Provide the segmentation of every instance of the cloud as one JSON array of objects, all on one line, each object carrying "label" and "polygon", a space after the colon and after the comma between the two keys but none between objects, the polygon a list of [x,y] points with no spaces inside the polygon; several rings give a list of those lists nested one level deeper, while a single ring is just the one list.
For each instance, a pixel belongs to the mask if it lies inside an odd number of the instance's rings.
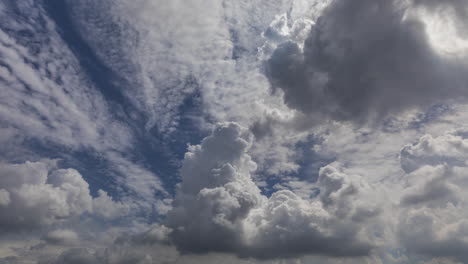
[{"label": "cloud", "polygon": [[[113,200],[105,191],[98,190],[98,196],[93,198],[90,193],[90,187],[79,172],[73,169],[59,169],[55,160],[43,160],[35,162],[27,162],[19,164],[0,164],[0,232],[6,234],[14,236],[23,232],[40,231],[54,225],[69,225],[78,218],[87,216],[87,225],[93,225],[93,220],[100,219],[106,221],[121,220],[135,213],[131,211],[133,205],[132,202],[125,203]],[[79,231],[85,227],[74,224],[77,230],[60,230],[54,231],[44,236],[44,240],[48,242],[58,241],[62,235],[65,242],[68,237],[74,236],[70,232]]]},{"label": "cloud", "polygon": [[[116,146],[115,142],[125,145],[130,142],[130,132],[117,122],[113,120],[104,99],[86,80],[84,75],[77,70],[79,63],[55,30],[52,25],[41,9],[33,5],[19,10],[30,16],[32,20],[46,19],[48,23],[34,23],[21,20],[21,13],[15,17],[11,17],[5,10],[5,21],[0,29],[0,59],[2,63],[0,74],[0,80],[2,92],[0,111],[1,115],[0,122],[4,126],[21,130],[21,136],[41,139],[72,147],[89,147],[93,145],[98,148]],[[31,31],[36,30],[34,34],[22,36],[15,31],[27,30]],[[108,137],[101,137],[102,133],[110,133]],[[36,42],[35,47],[27,44],[31,42]],[[115,127],[114,132],[105,128]],[[48,49],[48,45],[54,48]]]},{"label": "cloud", "polygon": [[129,205],[119,202],[113,201],[111,197],[103,190],[98,190],[98,197],[93,199],[93,211],[95,215],[105,220],[111,220],[127,215],[130,209]]},{"label": "cloud", "polygon": [[145,200],[139,204],[146,211],[156,199],[155,193],[162,196],[167,195],[158,176],[146,167],[138,156],[139,152],[135,147],[137,140],[135,129],[128,124],[122,109],[108,98],[99,89],[99,84],[94,82],[87,69],[83,68],[81,53],[75,53],[74,48],[60,32],[59,26],[42,4],[36,1],[1,3],[0,50],[0,120],[1,142],[5,142],[5,149],[0,152],[0,156],[7,162],[23,162],[27,160],[38,160],[42,158],[63,158],[65,162],[71,163],[82,158],[83,153],[103,160],[105,177],[114,178],[101,180],[116,182],[122,186],[116,196],[133,197],[125,200],[129,203],[138,204],[130,200]]},{"label": "cloud", "polygon": [[463,166],[466,165],[466,154],[468,151],[468,140],[466,139],[467,131],[465,128],[460,128],[455,131],[449,132],[435,138],[430,135],[425,135],[420,138],[416,144],[407,145],[401,150],[400,157],[400,161],[403,169],[407,172],[413,171],[424,165],[435,165],[447,163],[446,164]]},{"label": "cloud", "polygon": [[467,165],[463,162],[468,152],[463,146],[467,136],[464,129],[451,131],[436,137],[425,135],[415,144],[405,146],[402,150],[402,166],[411,172],[406,176],[406,186],[401,198],[402,211],[400,217],[398,228],[398,232],[401,243],[411,252],[438,258],[447,258],[463,262],[468,261],[467,251],[468,247],[466,240],[468,236],[466,217],[467,204],[468,198],[462,187],[467,185],[466,174]]},{"label": "cloud", "polygon": [[45,161],[41,162],[28,162],[21,164],[0,164],[0,185],[4,198],[8,203],[4,202],[0,207],[0,232],[6,233],[30,230],[36,228],[49,225],[60,222],[68,218],[92,211],[92,198],[89,192],[89,186],[77,171],[72,169],[58,169],[54,168],[53,162]]},{"label": "cloud", "polygon": [[[250,178],[250,173],[257,168],[255,164],[245,152],[251,143],[251,138],[246,130],[233,123],[227,123],[217,126],[214,130],[212,135],[204,139],[200,145],[191,146],[185,156],[181,171],[182,183],[174,201],[174,208],[169,213],[169,226],[174,229],[173,239],[182,251],[197,252],[205,252],[213,250],[224,251],[234,250],[241,242],[238,233],[243,220],[252,208],[259,204],[262,198],[259,190]],[[213,234],[206,237],[202,234]]]},{"label": "cloud", "polygon": [[206,253],[211,251],[236,253],[240,256],[262,258],[285,258],[311,254],[320,254],[332,256],[361,256],[370,254],[373,247],[372,241],[372,232],[365,231],[366,225],[371,229],[372,225],[366,220],[373,220],[379,213],[377,209],[372,209],[372,205],[358,199],[370,188],[357,176],[349,177],[331,165],[322,169],[317,187],[321,190],[321,200],[305,200],[288,190],[277,191],[268,198],[262,195],[250,176],[256,167],[247,152],[251,144],[251,136],[246,130],[235,123],[223,123],[216,126],[212,135],[204,139],[200,145],[191,146],[186,154],[181,171],[182,181],[174,201],[174,209],[168,213],[168,224],[173,230],[171,236],[174,242],[182,252]]},{"label": "cloud", "polygon": [[58,229],[53,231],[52,231],[47,234],[42,238],[46,243],[56,245],[66,245],[70,246],[75,244],[79,241],[79,237],[78,236],[75,232],[71,230],[62,229]]},{"label": "cloud", "polygon": [[198,92],[203,78],[209,78],[214,72],[207,72],[217,65],[222,68],[226,58],[231,56],[232,46],[229,40],[229,32],[222,24],[223,7],[219,1],[173,1],[169,6],[163,1],[153,1],[141,0],[136,2],[118,1],[83,1],[67,1],[75,26],[83,38],[95,52],[101,61],[114,72],[118,80],[126,84],[120,88],[122,93],[145,118],[148,131],[154,127],[164,133],[173,132],[179,125],[181,109],[188,98]]},{"label": "cloud", "polygon": [[417,8],[408,1],[362,1],[358,2],[346,1],[336,1],[325,10],[312,28],[302,50],[302,43],[288,40],[279,45],[267,62],[268,75],[274,89],[280,89],[284,94],[283,98],[287,105],[310,116],[365,122],[375,120],[413,108],[427,108],[433,104],[445,102],[444,100],[466,98],[466,64],[455,58],[439,55],[428,39],[427,27],[421,18],[411,13]]}]

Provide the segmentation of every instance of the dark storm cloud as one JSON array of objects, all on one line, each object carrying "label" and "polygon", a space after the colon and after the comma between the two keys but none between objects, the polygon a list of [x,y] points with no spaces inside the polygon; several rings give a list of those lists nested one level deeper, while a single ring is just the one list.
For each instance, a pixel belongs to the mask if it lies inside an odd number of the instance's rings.
[{"label": "dark storm cloud", "polygon": [[[299,45],[293,42],[286,42],[279,46],[267,62],[268,74],[274,89],[280,88],[284,93],[284,100],[290,107],[308,114],[330,116],[338,120],[347,120],[362,121],[368,118],[378,118],[413,107],[426,107],[443,100],[467,96],[467,67],[452,58],[438,54],[431,45],[425,30],[425,24],[414,16],[409,16],[407,11],[418,6],[405,4],[400,1],[372,0],[362,1],[335,1],[323,14],[312,29],[301,52]],[[451,1],[452,4],[462,4],[462,1]]]}]

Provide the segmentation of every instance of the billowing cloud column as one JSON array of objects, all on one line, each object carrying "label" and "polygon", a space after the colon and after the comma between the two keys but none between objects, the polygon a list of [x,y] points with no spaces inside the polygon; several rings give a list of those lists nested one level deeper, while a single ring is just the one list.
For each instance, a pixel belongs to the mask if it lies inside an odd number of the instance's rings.
[{"label": "billowing cloud column", "polygon": [[243,221],[252,208],[258,207],[264,197],[260,196],[260,191],[251,179],[250,173],[256,169],[256,165],[246,152],[251,143],[251,138],[247,131],[234,123],[224,123],[216,127],[212,135],[204,139],[201,145],[191,146],[186,154],[181,172],[182,182],[176,198],[174,210],[170,214],[171,224],[174,228],[174,239],[182,250],[195,251],[209,251],[214,250],[229,251],[236,250],[242,245]]},{"label": "billowing cloud column", "polygon": [[200,145],[191,146],[186,154],[181,173],[182,181],[177,193],[173,210],[169,213],[168,224],[174,230],[172,234],[173,240],[182,252],[201,252],[219,251],[236,253],[241,256],[251,256],[259,258],[293,257],[306,254],[323,254],[333,256],[359,256],[368,255],[373,248],[371,232],[364,231],[364,223],[370,230],[372,226],[368,221],[379,213],[371,204],[361,204],[360,199],[370,188],[359,176],[349,176],[340,172],[337,167],[330,165],[321,169],[318,185],[322,193],[314,200],[305,200],[288,190],[278,191],[268,198],[262,195],[250,176],[256,167],[247,152],[251,144],[251,136],[246,130],[234,123],[223,123],[217,125],[212,135],[204,139]]}]

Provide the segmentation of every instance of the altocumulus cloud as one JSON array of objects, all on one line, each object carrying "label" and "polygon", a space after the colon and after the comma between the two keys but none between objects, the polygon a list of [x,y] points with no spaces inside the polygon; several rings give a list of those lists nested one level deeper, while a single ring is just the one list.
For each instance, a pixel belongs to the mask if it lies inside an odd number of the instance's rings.
[{"label": "altocumulus cloud", "polygon": [[467,182],[468,135],[467,124],[468,46],[466,26],[468,7],[467,0],[335,0],[169,1],[149,0],[57,1],[21,0],[0,2],[0,208],[0,263],[70,264],[177,263],[288,263],[451,264],[468,262]]}]

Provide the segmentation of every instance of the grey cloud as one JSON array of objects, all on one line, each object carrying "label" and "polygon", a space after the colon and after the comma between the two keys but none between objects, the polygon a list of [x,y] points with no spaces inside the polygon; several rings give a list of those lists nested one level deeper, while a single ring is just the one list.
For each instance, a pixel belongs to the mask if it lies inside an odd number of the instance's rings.
[{"label": "grey cloud", "polygon": [[169,236],[172,231],[171,229],[161,224],[156,223],[146,228],[146,230],[133,235],[125,234],[125,233],[115,239],[114,244],[119,245],[130,245],[128,246],[137,245],[154,245],[169,244],[170,240],[169,241]]},{"label": "grey cloud", "polygon": [[410,144],[403,147],[400,152],[400,161],[402,169],[406,172],[409,173],[425,165],[433,165],[448,164],[452,166],[464,166],[466,162],[466,158],[468,157],[468,137],[466,128],[461,128],[454,131],[446,133],[438,137],[434,137],[430,135],[425,135],[419,138],[419,140],[414,144]]},{"label": "grey cloud", "polygon": [[285,42],[278,47],[267,62],[267,72],[273,88],[282,90],[284,94],[284,101],[292,108],[313,116],[319,116],[341,120],[365,121],[378,119],[407,109],[419,107],[425,108],[448,99],[466,98],[468,79],[466,78],[467,66],[455,58],[442,56],[435,51],[429,42],[424,23],[415,16],[408,15],[412,5],[401,1],[336,1],[327,8],[312,29],[304,45],[303,52],[298,43],[291,41]]},{"label": "grey cloud", "polygon": [[4,194],[8,192],[8,202],[0,205],[0,232],[15,232],[52,224],[76,215],[92,211],[92,198],[89,192],[89,187],[78,172],[72,169],[55,169],[51,162],[46,161],[42,162],[28,162],[21,164],[0,164],[0,187]]},{"label": "grey cloud", "polygon": [[[55,160],[43,160],[35,162],[28,162],[17,164],[0,164],[0,232],[13,234],[23,231],[30,231],[35,229],[65,222],[86,213],[90,218],[100,218],[106,220],[113,220],[124,217],[130,212],[130,205],[112,200],[105,191],[99,190],[96,198],[91,197],[89,186],[78,171],[71,169],[58,169]],[[43,237],[46,242],[59,241],[61,235],[65,239],[73,236],[72,230],[57,230]]]},{"label": "grey cloud", "polygon": [[468,244],[466,240],[468,236],[467,207],[468,197],[462,188],[468,184],[466,171],[468,166],[465,162],[468,151],[466,147],[466,133],[464,128],[434,137],[429,135],[422,136],[416,144],[406,146],[402,149],[401,162],[402,168],[409,172],[405,175],[406,185],[401,197],[401,211],[399,219],[397,232],[400,242],[410,252],[432,257],[446,257],[463,263],[468,261]]},{"label": "grey cloud", "polygon": [[378,207],[370,202],[360,204],[359,200],[364,198],[361,195],[374,192],[373,187],[369,184],[361,177],[357,175],[347,175],[334,166],[329,165],[320,169],[317,185],[320,189],[319,197],[324,207],[329,210],[333,210],[334,214],[341,218],[349,216],[353,219],[360,221],[363,221],[367,218],[372,218],[380,213]]},{"label": "grey cloud", "polygon": [[181,170],[182,184],[174,202],[174,208],[169,214],[169,224],[174,229],[173,238],[182,251],[206,252],[211,250],[222,251],[232,251],[241,243],[238,231],[242,228],[241,222],[249,211],[261,201],[260,191],[250,178],[250,173],[256,168],[255,164],[245,152],[251,143],[251,138],[247,132],[234,123],[226,123],[216,127],[212,135],[204,139],[201,145],[191,146],[185,155],[185,159]]},{"label": "grey cloud", "polygon": [[307,201],[302,199],[291,191],[283,190],[274,193],[263,206],[260,210],[254,210],[247,220],[251,234],[246,234],[249,238],[247,246],[240,252],[240,256],[252,256],[263,259],[296,257],[306,255],[325,255],[335,257],[353,257],[369,255],[374,247],[373,243],[359,236],[363,226],[353,223],[347,219],[342,221],[330,214],[319,203]]},{"label": "grey cloud", "polygon": [[75,244],[79,242],[79,238],[77,234],[74,231],[65,229],[57,229],[46,234],[43,238],[41,239],[50,244],[57,245],[63,245],[70,246]]},{"label": "grey cloud", "polygon": [[442,200],[442,201],[446,200],[454,202],[458,197],[454,196],[455,190],[457,189],[453,187],[442,182],[432,182],[425,185],[421,193],[409,194],[402,198],[402,205],[410,205],[422,203],[427,203],[433,200]]},{"label": "grey cloud", "polygon": [[[333,256],[361,256],[370,254],[373,247],[373,224],[367,220],[375,219],[379,212],[358,218],[354,214],[365,212],[364,208],[373,208],[363,198],[367,190],[366,184],[362,184],[355,178],[342,173],[331,165],[321,171],[321,180],[316,186],[323,190],[322,201],[314,200],[306,200],[287,190],[278,191],[268,198],[260,194],[260,191],[251,178],[256,166],[247,153],[251,143],[251,137],[245,129],[234,123],[223,123],[216,126],[212,135],[204,139],[200,145],[191,146],[186,154],[181,172],[182,178],[174,203],[174,209],[169,212],[167,224],[173,231],[170,236],[179,249],[184,253],[231,252],[243,257],[253,257],[263,259],[296,257],[301,255],[318,254]],[[337,180],[334,185],[332,178]]]},{"label": "grey cloud", "polygon": [[10,257],[0,258],[0,264],[23,264],[26,263],[22,261],[21,258],[13,256],[8,256]]},{"label": "grey cloud", "polygon": [[85,248],[73,248],[64,252],[54,261],[43,261],[41,264],[51,263],[56,264],[90,264],[95,264],[99,263],[97,257],[89,250]]},{"label": "grey cloud", "polygon": [[98,190],[98,197],[93,199],[93,211],[96,216],[101,218],[105,220],[112,220],[124,216],[129,213],[130,210],[129,205],[119,202],[113,201],[111,197],[103,190]]},{"label": "grey cloud", "polygon": [[452,169],[447,166],[440,165],[436,167],[424,167],[419,170],[414,172],[412,176],[425,178],[424,182],[413,189],[403,196],[401,201],[403,205],[407,206],[412,205],[422,204],[431,206],[434,203],[444,204],[451,203],[456,204],[460,198],[458,194],[461,191],[457,185],[453,183],[451,178],[453,173]]},{"label": "grey cloud", "polygon": [[[435,211],[430,211],[423,209],[416,209],[411,211],[405,215],[400,223],[399,230],[399,236],[400,240],[410,253],[414,253],[432,257],[445,257],[465,263],[468,259],[467,251],[468,247],[468,243],[466,243],[467,231],[467,224],[466,220],[458,219],[450,219],[444,218],[440,219],[440,215]],[[451,213],[448,211],[442,211],[439,213]],[[442,219],[443,223],[439,223]]]}]

